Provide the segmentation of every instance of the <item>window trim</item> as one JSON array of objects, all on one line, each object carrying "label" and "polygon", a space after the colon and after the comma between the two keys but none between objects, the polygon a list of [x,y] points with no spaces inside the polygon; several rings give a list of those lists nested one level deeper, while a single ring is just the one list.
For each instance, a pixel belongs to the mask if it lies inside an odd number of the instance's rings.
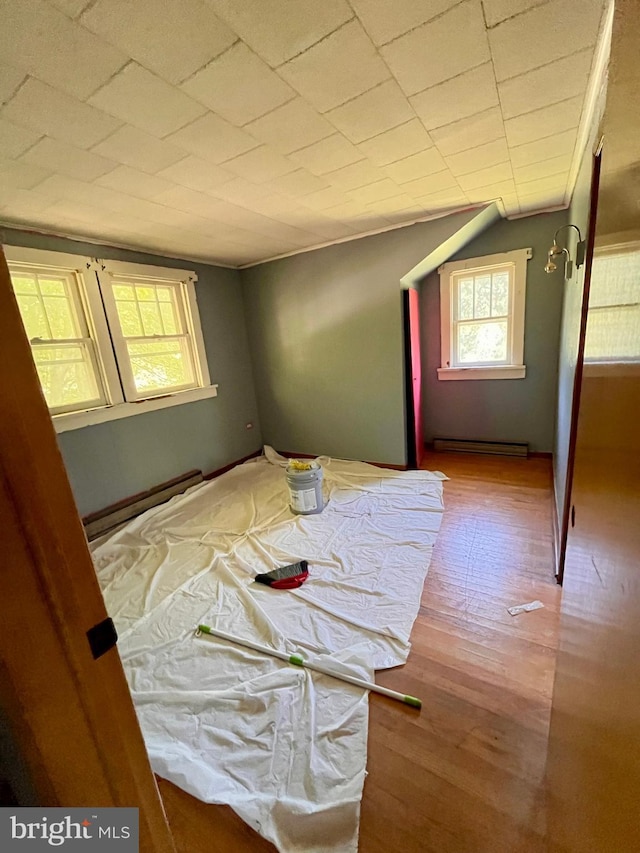
[{"label": "window trim", "polygon": [[[94,343],[95,356],[98,363],[98,382],[104,389],[106,404],[62,413],[51,413],[53,424],[58,433],[210,398],[217,396],[219,385],[211,383],[209,368],[197,304],[195,285],[198,276],[194,271],[99,259],[90,256],[4,244],[7,262],[74,272],[78,278],[78,294],[90,335]],[[103,300],[106,285],[101,287],[100,276],[110,272],[120,275],[136,275],[182,283],[185,311],[194,351],[195,370],[201,386],[178,391],[170,391],[135,401],[126,401]]]},{"label": "window trim", "polygon": [[[518,379],[525,378],[527,369],[524,363],[524,341],[527,262],[534,255],[531,247],[496,254],[445,263],[438,268],[440,276],[441,365],[437,370],[438,380]],[[476,271],[508,265],[513,265],[512,305],[510,328],[510,345],[511,357],[508,364],[495,364],[460,366],[450,366],[453,360],[453,276],[464,271]]]}]

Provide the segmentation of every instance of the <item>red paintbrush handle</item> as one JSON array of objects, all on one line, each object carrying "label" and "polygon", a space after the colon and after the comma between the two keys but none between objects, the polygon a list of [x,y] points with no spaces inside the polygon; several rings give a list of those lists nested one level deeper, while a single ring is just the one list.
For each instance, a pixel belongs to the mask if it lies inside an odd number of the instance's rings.
[{"label": "red paintbrush handle", "polygon": [[275,581],[270,584],[271,588],[278,589],[292,589],[300,587],[305,580],[307,576],[306,575],[302,577],[293,577],[287,578],[277,581]]}]

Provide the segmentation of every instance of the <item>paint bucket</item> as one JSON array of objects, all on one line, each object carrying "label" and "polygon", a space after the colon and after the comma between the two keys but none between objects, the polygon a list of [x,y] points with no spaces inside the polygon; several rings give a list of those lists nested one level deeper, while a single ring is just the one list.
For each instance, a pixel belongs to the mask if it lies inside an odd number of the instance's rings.
[{"label": "paint bucket", "polygon": [[323,472],[320,464],[314,460],[294,460],[289,461],[286,470],[286,476],[290,497],[290,506],[293,513],[304,515],[316,514],[322,512],[324,506],[322,491]]}]

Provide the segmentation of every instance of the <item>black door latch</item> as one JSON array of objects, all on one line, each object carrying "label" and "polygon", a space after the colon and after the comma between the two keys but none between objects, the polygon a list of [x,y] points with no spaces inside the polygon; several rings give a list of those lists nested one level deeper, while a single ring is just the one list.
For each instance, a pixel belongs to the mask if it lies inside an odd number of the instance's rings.
[{"label": "black door latch", "polygon": [[87,631],[87,637],[94,660],[100,657],[116,645],[118,638],[115,626],[111,618],[107,618]]}]

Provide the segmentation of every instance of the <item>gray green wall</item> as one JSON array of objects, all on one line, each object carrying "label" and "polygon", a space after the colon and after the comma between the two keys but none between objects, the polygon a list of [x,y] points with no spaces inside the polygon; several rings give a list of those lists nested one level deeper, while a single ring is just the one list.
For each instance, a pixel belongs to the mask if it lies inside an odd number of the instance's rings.
[{"label": "gray green wall", "polygon": [[421,285],[423,395],[424,439],[429,442],[436,438],[448,438],[522,442],[529,442],[531,452],[553,451],[557,377],[558,343],[563,294],[559,274],[547,275],[543,269],[555,229],[566,222],[566,211],[508,221],[501,220],[452,256],[451,260],[467,259],[532,246],[534,256],[527,263],[524,358],[527,376],[523,379],[442,381],[438,379],[436,370],[440,366],[440,301],[439,278],[437,271],[428,276]]},{"label": "gray green wall", "polygon": [[403,356],[400,278],[479,213],[470,211],[263,264],[242,272],[244,300],[264,442],[283,450],[403,465],[406,461]]},{"label": "gray green wall", "polygon": [[[86,514],[194,468],[209,472],[256,451],[262,443],[244,316],[239,273],[233,270],[5,228],[0,231],[1,243],[170,267],[194,269],[198,275],[196,292],[212,382],[219,385],[217,397],[138,415],[59,434],[58,439],[80,513]],[[255,424],[252,430],[245,429],[248,422]]]}]

